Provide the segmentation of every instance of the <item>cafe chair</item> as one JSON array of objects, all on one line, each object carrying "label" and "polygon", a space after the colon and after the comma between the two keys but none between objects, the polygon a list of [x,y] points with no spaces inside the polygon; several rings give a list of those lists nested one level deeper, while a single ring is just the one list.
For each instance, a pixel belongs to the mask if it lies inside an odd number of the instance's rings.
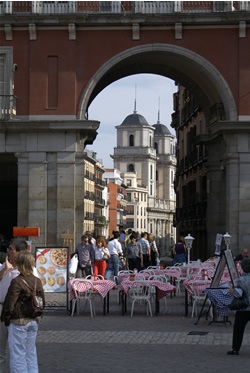
[{"label": "cafe chair", "polygon": [[[196,317],[198,314],[198,306],[205,306],[205,305],[209,308],[210,316],[213,317],[213,311],[211,306],[211,302],[207,297],[205,291],[201,291],[198,287],[196,282],[196,285],[191,284],[189,285],[192,291],[192,296],[191,294],[193,304],[192,309],[191,317],[193,318],[195,313]],[[198,279],[199,282],[202,286],[202,279]],[[196,281],[197,283],[197,278]]]},{"label": "cafe chair", "polygon": [[[155,281],[159,281],[163,283],[169,282],[166,276],[162,275],[153,275],[148,278],[149,282],[150,280]],[[156,294],[156,290],[155,286],[152,286],[151,289],[151,301],[155,301]],[[164,301],[164,310],[166,313],[168,309],[167,302],[167,295],[162,298]]]},{"label": "cafe chair", "polygon": [[77,313],[79,316],[80,310],[80,305],[82,301],[84,304],[84,310],[87,303],[89,304],[91,317],[93,317],[94,314],[95,316],[94,298],[95,294],[93,287],[93,285],[91,281],[84,279],[80,279],[76,281],[75,280],[72,288],[74,293],[74,297],[72,300],[72,309],[71,316],[75,315],[74,314],[75,307],[77,304]]},{"label": "cafe chair", "polygon": [[131,309],[131,317],[133,317],[133,315],[135,303],[140,303],[138,304],[146,306],[146,310],[148,316],[149,313],[152,318],[152,310],[150,301],[151,299],[151,290],[149,285],[145,283],[148,281],[140,281],[139,283],[135,283],[131,286],[129,295],[132,302]]}]

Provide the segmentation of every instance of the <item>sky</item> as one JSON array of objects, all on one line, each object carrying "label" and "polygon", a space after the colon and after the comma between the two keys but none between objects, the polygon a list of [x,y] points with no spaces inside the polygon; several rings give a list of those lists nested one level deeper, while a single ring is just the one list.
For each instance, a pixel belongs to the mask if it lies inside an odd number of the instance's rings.
[{"label": "sky", "polygon": [[116,144],[116,139],[117,131],[115,126],[120,125],[126,117],[134,112],[135,96],[136,98],[136,107],[137,113],[145,117],[150,125],[156,124],[158,119],[158,110],[160,110],[160,122],[168,127],[171,133],[175,135],[174,130],[170,127],[171,121],[171,115],[173,112],[173,93],[177,91],[177,86],[175,86],[174,81],[162,76],[151,74],[137,74],[119,80],[111,84],[102,91],[94,100],[91,104],[88,111],[89,116],[89,120],[96,120],[100,121],[100,125],[96,139],[92,145],[88,145],[87,149],[97,153],[97,159],[101,161],[105,168],[113,168],[113,161],[110,157]]}]

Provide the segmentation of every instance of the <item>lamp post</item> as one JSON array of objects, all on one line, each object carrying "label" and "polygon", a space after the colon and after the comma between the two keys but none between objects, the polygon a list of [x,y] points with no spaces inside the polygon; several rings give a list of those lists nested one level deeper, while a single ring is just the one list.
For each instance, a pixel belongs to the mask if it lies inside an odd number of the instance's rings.
[{"label": "lamp post", "polygon": [[227,231],[227,233],[223,235],[224,240],[227,248],[228,251],[229,249],[230,242],[231,236]]},{"label": "lamp post", "polygon": [[188,252],[188,264],[190,264],[190,251],[192,247],[192,245],[194,238],[189,234],[184,238],[185,242]]}]

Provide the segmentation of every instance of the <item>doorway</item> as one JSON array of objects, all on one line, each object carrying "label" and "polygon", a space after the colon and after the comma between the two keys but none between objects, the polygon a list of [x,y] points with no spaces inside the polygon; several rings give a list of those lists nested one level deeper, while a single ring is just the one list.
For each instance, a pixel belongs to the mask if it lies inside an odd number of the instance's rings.
[{"label": "doorway", "polygon": [[17,160],[14,154],[0,154],[0,212],[0,233],[4,234],[7,239],[11,239],[12,235],[13,227],[17,225]]}]

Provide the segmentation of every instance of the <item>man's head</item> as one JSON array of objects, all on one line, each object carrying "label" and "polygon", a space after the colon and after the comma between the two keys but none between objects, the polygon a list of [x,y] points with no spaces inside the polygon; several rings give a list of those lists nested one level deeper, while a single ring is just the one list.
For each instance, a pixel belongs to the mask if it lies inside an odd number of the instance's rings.
[{"label": "man's head", "polygon": [[9,262],[13,265],[15,265],[15,263],[17,256],[18,252],[20,252],[19,242],[15,239],[12,239],[9,244],[8,248],[7,249],[7,253]]},{"label": "man's head", "polygon": [[89,242],[89,239],[87,235],[85,234],[86,235],[82,235],[81,240],[81,242],[82,246],[86,246]]},{"label": "man's head", "polygon": [[247,248],[243,248],[241,254],[243,259],[248,258],[248,249]]},{"label": "man's head", "polygon": [[114,239],[118,239],[120,237],[120,233],[118,231],[114,231],[113,233]]}]

